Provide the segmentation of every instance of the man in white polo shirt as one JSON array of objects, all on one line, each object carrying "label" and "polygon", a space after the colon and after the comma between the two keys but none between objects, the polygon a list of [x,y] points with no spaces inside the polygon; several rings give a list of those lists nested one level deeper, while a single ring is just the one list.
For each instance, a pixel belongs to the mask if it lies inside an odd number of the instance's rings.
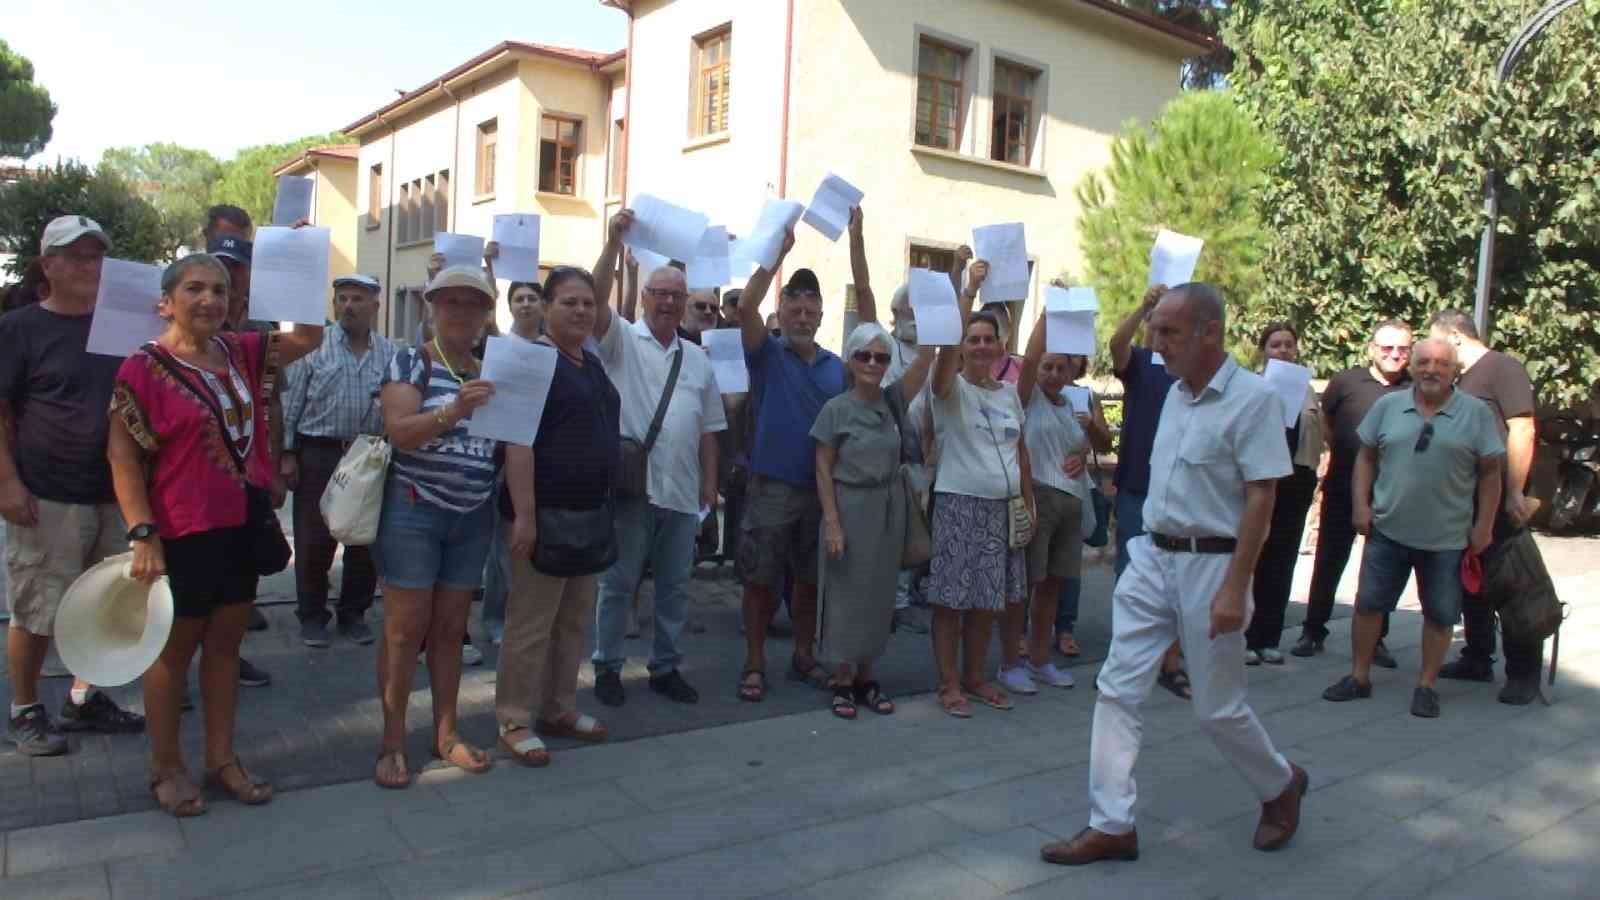
[{"label": "man in white polo shirt", "polygon": [[[689,577],[702,510],[716,508],[718,451],[715,434],[728,428],[722,401],[707,355],[700,347],[678,336],[689,298],[684,271],[666,265],[646,275],[637,321],[631,323],[599,303],[594,333],[605,369],[621,395],[621,438],[646,446],[645,497],[616,497],[615,506],[618,561],[601,576],[596,613],[595,688],[597,698],[608,706],[621,706],[625,700],[620,674],[626,658],[624,644],[628,615],[647,560],[654,578],[653,642],[648,665],[650,688],[678,702],[697,703],[698,693],[679,673],[678,639],[686,622],[688,594],[682,588]],[[632,211],[624,210],[612,218],[606,245],[595,269],[597,297],[608,297],[622,236],[632,222]]]},{"label": "man in white polo shirt", "polygon": [[1131,562],[1118,580],[1113,599],[1113,643],[1099,676],[1091,742],[1089,826],[1071,840],[1044,845],[1040,853],[1047,862],[1068,865],[1137,858],[1134,770],[1141,740],[1140,706],[1153,686],[1164,652],[1176,637],[1188,662],[1193,689],[1192,706],[1205,731],[1264,804],[1253,842],[1258,850],[1274,850],[1286,844],[1298,827],[1300,804],[1309,782],[1305,772],[1279,754],[1246,701],[1243,628],[1250,618],[1250,581],[1272,517],[1276,481],[1291,469],[1275,396],[1260,377],[1241,368],[1224,349],[1224,306],[1218,290],[1206,284],[1186,284],[1169,290],[1153,309],[1147,328],[1152,350],[1164,357],[1166,369],[1179,379],[1170,389],[1155,436],[1149,490],[1143,511],[1146,533],[1129,542]]}]

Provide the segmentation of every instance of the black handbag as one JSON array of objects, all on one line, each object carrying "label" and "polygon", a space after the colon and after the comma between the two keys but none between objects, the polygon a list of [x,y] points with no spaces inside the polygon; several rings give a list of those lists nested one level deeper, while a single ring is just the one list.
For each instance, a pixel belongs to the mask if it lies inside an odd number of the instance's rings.
[{"label": "black handbag", "polygon": [[536,571],[557,577],[574,577],[596,574],[610,567],[618,556],[612,505],[609,499],[599,508],[587,510],[578,510],[543,507],[536,509],[537,534],[531,562]]},{"label": "black handbag", "polygon": [[618,462],[612,485],[612,495],[624,499],[641,499],[646,497],[648,492],[648,461],[663,424],[664,418],[677,382],[683,359],[684,350],[681,337],[678,341],[678,352],[672,363],[664,389],[643,442],[624,437],[620,441]]}]

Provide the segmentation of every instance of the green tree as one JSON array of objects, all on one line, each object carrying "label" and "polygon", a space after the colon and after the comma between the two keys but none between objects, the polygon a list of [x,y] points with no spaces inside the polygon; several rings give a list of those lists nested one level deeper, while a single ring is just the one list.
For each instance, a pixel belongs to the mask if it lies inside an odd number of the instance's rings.
[{"label": "green tree", "polygon": [[111,148],[104,151],[99,166],[100,171],[113,173],[131,185],[160,212],[163,224],[163,240],[174,254],[179,246],[200,247],[200,233],[213,184],[222,176],[222,163],[208,152],[168,143],[156,143],[140,147]]},{"label": "green tree", "polygon": [[1190,88],[1218,87],[1223,83],[1234,64],[1234,52],[1219,40],[1220,30],[1233,3],[1229,0],[1124,0],[1125,5],[1202,35],[1219,39],[1218,46],[1211,52],[1187,60],[1180,77],[1184,86]]},{"label": "green tree", "polygon": [[269,224],[276,188],[273,170],[307,149],[318,145],[343,142],[342,136],[337,133],[310,136],[289,143],[252,146],[241,149],[232,160],[224,164],[221,178],[212,185],[209,198],[212,203],[226,203],[239,206],[247,211],[258,226]]},{"label": "green tree", "polygon": [[1160,228],[1201,237],[1207,241],[1194,278],[1218,285],[1229,302],[1228,330],[1234,348],[1254,350],[1249,338],[1261,319],[1254,302],[1261,288],[1260,268],[1265,244],[1260,201],[1270,171],[1281,154],[1224,91],[1187,92],[1171,102],[1147,129],[1131,122],[1111,146],[1111,162],[1103,172],[1089,174],[1075,191],[1082,210],[1079,226],[1085,261],[1084,283],[1095,286],[1101,301],[1099,328],[1103,340],[1139,301],[1146,288],[1151,247]]},{"label": "green tree", "polygon": [[1534,5],[1510,0],[1256,0],[1235,6],[1226,33],[1240,60],[1230,80],[1244,108],[1287,149],[1266,196],[1272,242],[1264,271],[1266,304],[1303,325],[1302,350],[1322,372],[1355,362],[1374,322],[1392,315],[1420,326],[1440,307],[1472,307],[1481,230],[1483,172],[1492,165],[1503,177],[1489,343],[1523,358],[1544,401],[1574,401],[1600,374],[1600,97],[1600,4],[1594,0],[1560,18],[1528,52],[1507,84],[1494,76],[1500,55]]},{"label": "green tree", "polygon": [[28,158],[42,151],[53,135],[52,122],[57,110],[45,88],[33,82],[34,74],[32,63],[0,40],[0,157]]},{"label": "green tree", "polygon": [[8,268],[13,275],[20,275],[38,254],[41,236],[48,222],[59,215],[78,214],[94,219],[105,229],[113,244],[112,256],[135,261],[162,262],[171,256],[161,238],[161,217],[155,208],[123,180],[111,173],[95,173],[77,162],[67,162],[0,187],[0,244],[11,247],[17,255]]}]

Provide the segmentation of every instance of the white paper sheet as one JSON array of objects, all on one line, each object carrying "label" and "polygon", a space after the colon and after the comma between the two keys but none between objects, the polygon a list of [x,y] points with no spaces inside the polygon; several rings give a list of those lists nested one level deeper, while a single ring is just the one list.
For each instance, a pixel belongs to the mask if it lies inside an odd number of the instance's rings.
[{"label": "white paper sheet", "polygon": [[472,413],[467,430],[470,435],[531,447],[535,438],[549,392],[557,360],[555,347],[510,336],[490,336],[487,340],[480,378],[494,383],[494,392],[489,401]]},{"label": "white paper sheet", "polygon": [[730,283],[732,279],[729,255],[730,245],[725,226],[712,226],[705,230],[695,255],[687,264],[687,285],[690,290],[718,288]]},{"label": "white paper sheet", "polygon": [[735,249],[735,255],[752,260],[760,268],[771,270],[775,265],[788,230],[792,229],[804,213],[805,208],[799,202],[769,198],[749,236],[742,241],[744,247]]},{"label": "white paper sheet", "polygon": [[708,353],[714,374],[721,393],[745,393],[749,391],[749,380],[742,340],[742,330],[738,328],[726,328],[702,332],[702,341]]},{"label": "white paper sheet", "polygon": [[325,227],[305,227],[297,229],[269,225],[257,230],[252,254],[249,317],[261,321],[285,321],[300,324],[324,325],[326,321],[331,239],[331,230]]},{"label": "white paper sheet", "polygon": [[831,241],[836,241],[848,226],[851,209],[860,205],[864,193],[840,177],[830,173],[824,179],[817,189],[811,202],[803,214],[803,220],[821,233]]},{"label": "white paper sheet", "polygon": [[635,197],[631,207],[635,218],[624,236],[624,243],[631,248],[643,248],[686,263],[693,258],[709,222],[706,216],[647,194],[642,194]]},{"label": "white paper sheet", "polygon": [[286,226],[311,218],[311,209],[314,190],[314,181],[308,177],[288,175],[278,176],[272,219],[272,225]]},{"label": "white paper sheet", "polygon": [[974,228],[972,247],[975,259],[987,261],[989,265],[988,275],[981,289],[980,298],[983,303],[1023,300],[1027,297],[1030,276],[1025,241],[1025,231],[1022,223],[1007,223]]},{"label": "white paper sheet", "polygon": [[1099,303],[1094,289],[1086,287],[1062,288],[1051,286],[1045,290],[1045,303],[1047,312],[1099,312]]},{"label": "white paper sheet", "polygon": [[1072,405],[1074,414],[1091,412],[1090,389],[1086,387],[1075,385],[1065,385],[1063,390]]},{"label": "white paper sheet", "polygon": [[1312,375],[1310,368],[1270,358],[1263,373],[1266,382],[1278,396],[1283,407],[1283,420],[1285,428],[1293,427],[1298,421],[1307,400],[1307,393]]},{"label": "white paper sheet", "polygon": [[495,215],[492,227],[492,238],[498,245],[498,255],[493,262],[496,278],[510,281],[537,283],[541,281],[539,267],[540,216],[530,213]]},{"label": "white paper sheet", "polygon": [[434,236],[434,252],[442,254],[445,258],[445,267],[464,265],[481,268],[485,242],[483,238],[477,236],[444,232],[436,232]]},{"label": "white paper sheet", "polygon": [[1096,313],[1079,311],[1048,311],[1046,315],[1046,352],[1092,356],[1096,352],[1095,333]]},{"label": "white paper sheet", "polygon": [[1164,357],[1159,353],[1152,352],[1152,364],[1159,366],[1164,366]]},{"label": "white paper sheet", "polygon": [[161,295],[160,282],[162,271],[159,266],[109,258],[103,260],[96,302],[87,343],[87,352],[125,358],[144,343],[160,335],[167,327],[156,311]]},{"label": "white paper sheet", "polygon": [[635,247],[629,249],[638,264],[638,275],[641,281],[647,280],[653,271],[671,264],[671,258],[643,248]]},{"label": "white paper sheet", "polygon": [[1203,239],[1161,229],[1151,251],[1151,264],[1147,287],[1163,284],[1171,288],[1191,281],[1204,244]]},{"label": "white paper sheet", "polygon": [[961,321],[955,290],[948,274],[924,269],[912,269],[909,274],[908,291],[917,327],[917,341],[919,346],[957,346],[961,340]]}]

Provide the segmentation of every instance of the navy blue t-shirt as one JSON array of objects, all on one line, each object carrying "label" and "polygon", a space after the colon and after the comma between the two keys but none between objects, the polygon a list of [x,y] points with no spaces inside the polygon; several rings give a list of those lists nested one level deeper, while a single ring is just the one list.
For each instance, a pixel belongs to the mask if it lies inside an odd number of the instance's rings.
[{"label": "navy blue t-shirt", "polygon": [[1115,373],[1124,386],[1122,425],[1118,450],[1118,463],[1113,482],[1118,491],[1141,495],[1148,493],[1154,440],[1165,400],[1176,379],[1161,365],[1154,362],[1152,350],[1136,346],[1132,347],[1128,367]]},{"label": "navy blue t-shirt", "polygon": [[[608,492],[619,457],[620,433],[620,397],[598,357],[586,349],[582,352],[585,363],[581,368],[559,352],[551,386],[533,445],[534,457],[535,496],[538,506],[565,509],[593,509],[602,505]],[[504,515],[512,514],[508,502],[502,508]]]},{"label": "navy blue t-shirt", "polygon": [[845,370],[842,359],[818,345],[813,362],[807,364],[780,338],[768,336],[760,348],[746,355],[753,396],[760,397],[755,412],[755,433],[751,468],[754,473],[779,480],[796,487],[811,488],[815,486],[814,451],[810,431],[823,406],[845,390]]}]

